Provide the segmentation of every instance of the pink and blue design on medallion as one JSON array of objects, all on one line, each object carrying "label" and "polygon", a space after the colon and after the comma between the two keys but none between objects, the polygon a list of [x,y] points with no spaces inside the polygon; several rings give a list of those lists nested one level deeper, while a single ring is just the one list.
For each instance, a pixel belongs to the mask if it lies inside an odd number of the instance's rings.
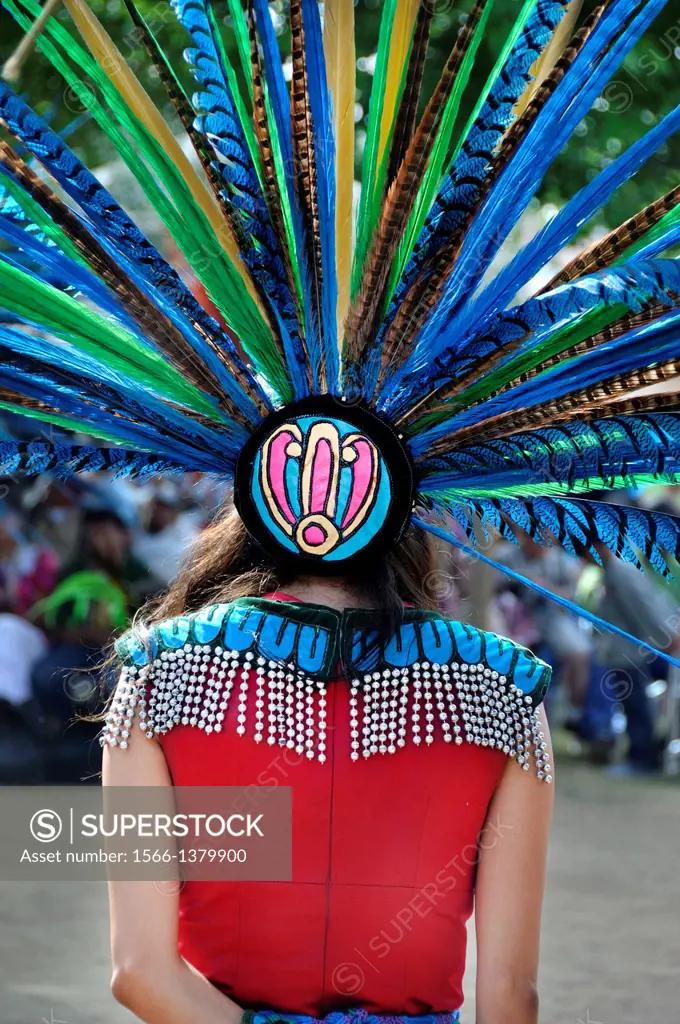
[{"label": "pink and blue design on medallion", "polygon": [[291,552],[328,561],[341,561],[359,552],[372,542],[383,526],[393,496],[392,483],[386,463],[375,443],[353,425],[340,418],[301,415],[275,426],[261,443],[252,467],[251,494],[263,523],[278,542]]}]

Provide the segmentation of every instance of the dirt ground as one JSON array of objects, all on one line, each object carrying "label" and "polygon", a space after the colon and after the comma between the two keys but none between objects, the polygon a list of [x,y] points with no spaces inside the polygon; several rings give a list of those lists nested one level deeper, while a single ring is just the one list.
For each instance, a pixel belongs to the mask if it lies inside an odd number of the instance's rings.
[{"label": "dirt ground", "polygon": [[[612,780],[580,765],[561,764],[545,917],[541,980],[541,1024],[680,1024],[680,786],[663,782],[624,782]],[[133,1019],[113,1003],[108,992],[107,912],[105,887],[96,883],[27,885],[0,883],[0,1024],[122,1024]],[[471,990],[465,1018],[466,1024],[474,1022],[473,995]],[[468,975],[472,982],[474,964],[470,961]]]}]

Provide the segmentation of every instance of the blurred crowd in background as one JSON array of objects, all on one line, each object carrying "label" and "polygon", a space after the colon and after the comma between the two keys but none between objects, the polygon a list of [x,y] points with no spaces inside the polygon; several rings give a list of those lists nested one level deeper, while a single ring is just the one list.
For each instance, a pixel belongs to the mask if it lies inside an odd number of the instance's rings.
[{"label": "blurred crowd in background", "polygon": [[[96,780],[100,766],[99,723],[87,719],[100,708],[107,681],[104,665],[111,643],[147,599],[163,591],[178,571],[191,542],[229,498],[228,489],[198,475],[145,481],[115,480],[105,473],[61,480],[48,476],[0,479],[0,784]],[[672,717],[667,663],[642,647],[592,628],[587,622],[513,579],[454,553],[448,545],[439,552],[439,568],[433,582],[440,605],[450,615],[510,637],[533,649],[555,668],[548,704],[551,719],[583,756],[617,773],[660,771],[667,744],[678,733]],[[600,551],[600,564],[591,554],[581,558],[555,547],[543,547],[518,529],[515,543],[493,541],[490,554],[513,571],[592,611],[644,641],[673,653],[680,649],[680,591]],[[644,493],[644,501],[673,512],[673,488]],[[10,424],[15,436],[25,425]],[[631,501],[625,492],[615,500]]]}]

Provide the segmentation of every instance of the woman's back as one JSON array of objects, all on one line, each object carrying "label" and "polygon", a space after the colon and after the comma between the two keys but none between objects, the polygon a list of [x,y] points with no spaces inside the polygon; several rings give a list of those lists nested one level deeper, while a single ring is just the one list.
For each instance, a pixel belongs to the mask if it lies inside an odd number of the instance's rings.
[{"label": "woman's back", "polygon": [[184,958],[240,1005],[316,1016],[353,1005],[378,1013],[414,1015],[457,1010],[461,1006],[467,922],[472,911],[479,850],[496,844],[504,825],[489,818],[489,806],[511,755],[527,763],[534,746],[539,772],[547,772],[533,709],[543,695],[549,670],[530,654],[511,643],[427,612],[406,608],[402,625],[390,630],[376,610],[341,608],[350,597],[320,582],[311,596],[332,600],[336,608],[300,602],[284,593],[217,606],[156,626],[150,639],[155,658],[149,675],[148,656],[132,636],[118,647],[144,695],[142,712],[150,736],[158,736],[174,786],[281,785],[293,788],[293,876],[291,882],[187,882],[179,898],[179,951]]}]

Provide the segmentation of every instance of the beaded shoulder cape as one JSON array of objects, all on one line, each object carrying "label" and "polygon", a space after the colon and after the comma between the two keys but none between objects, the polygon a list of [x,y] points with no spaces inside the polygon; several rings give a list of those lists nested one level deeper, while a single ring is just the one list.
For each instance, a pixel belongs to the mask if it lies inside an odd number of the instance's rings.
[{"label": "beaded shoulder cape", "polygon": [[[254,741],[285,745],[322,762],[326,760],[326,723],[329,686],[349,687],[348,722],[334,725],[350,731],[352,759],[395,753],[407,743],[469,742],[501,750],[529,769],[532,757],[539,777],[551,780],[538,712],[550,679],[551,668],[526,649],[510,640],[428,611],[405,608],[401,625],[390,631],[379,612],[351,608],[341,613],[325,606],[244,597],[231,603],[210,605],[197,612],[167,620],[142,633],[128,632],[116,644],[123,674],[101,741],[125,747],[136,721],[150,739],[181,725],[202,729],[206,734],[219,733],[233,722],[240,737],[250,732]],[[231,704],[237,704],[237,715],[228,715]]]}]

